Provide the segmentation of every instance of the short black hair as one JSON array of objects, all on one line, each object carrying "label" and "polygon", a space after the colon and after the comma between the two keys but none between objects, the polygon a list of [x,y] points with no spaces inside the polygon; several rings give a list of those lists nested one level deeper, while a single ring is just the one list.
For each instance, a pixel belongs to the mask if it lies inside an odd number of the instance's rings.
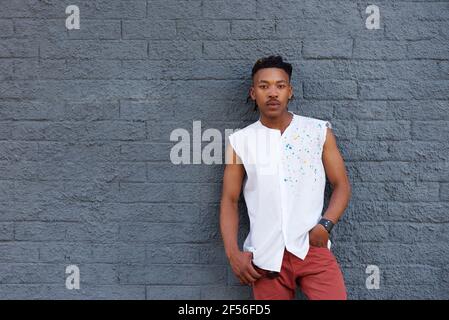
[{"label": "short black hair", "polygon": [[258,59],[254,65],[252,69],[252,77],[254,77],[255,73],[259,70],[265,68],[278,68],[282,69],[288,74],[289,78],[289,80],[291,79],[292,71],[292,66],[290,63],[284,62],[282,56],[278,56],[272,55],[270,56]]},{"label": "short black hair", "polygon": [[[252,69],[251,77],[253,78],[257,71],[261,69],[268,68],[278,68],[282,69],[288,74],[289,80],[290,82],[292,74],[292,69],[293,69],[291,64],[284,61],[282,57],[283,56],[275,55],[269,55],[271,56],[261,58],[257,60]],[[254,107],[253,111],[257,111],[258,107],[256,101],[254,101]],[[248,93],[247,102],[249,102],[251,98],[249,94]]]}]

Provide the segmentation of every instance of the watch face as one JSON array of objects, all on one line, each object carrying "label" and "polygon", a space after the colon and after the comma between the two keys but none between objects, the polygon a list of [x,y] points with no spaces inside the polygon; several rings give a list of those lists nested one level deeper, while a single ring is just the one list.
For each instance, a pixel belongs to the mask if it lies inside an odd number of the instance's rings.
[{"label": "watch face", "polygon": [[332,224],[331,221],[327,220],[322,220],[321,222],[322,224],[328,232],[330,232],[332,228]]}]

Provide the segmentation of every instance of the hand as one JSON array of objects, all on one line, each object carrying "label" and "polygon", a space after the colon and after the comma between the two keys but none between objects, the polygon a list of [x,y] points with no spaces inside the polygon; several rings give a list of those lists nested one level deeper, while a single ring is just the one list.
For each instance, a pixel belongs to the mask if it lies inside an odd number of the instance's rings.
[{"label": "hand", "polygon": [[250,285],[262,276],[262,275],[258,273],[252,264],[252,260],[253,256],[252,252],[239,251],[230,257],[230,264],[234,273],[240,281],[241,284],[246,284]]},{"label": "hand", "polygon": [[317,224],[314,228],[309,231],[309,243],[311,246],[322,247],[327,247],[327,245],[329,238],[329,234],[327,230],[325,229],[323,225],[319,224]]}]

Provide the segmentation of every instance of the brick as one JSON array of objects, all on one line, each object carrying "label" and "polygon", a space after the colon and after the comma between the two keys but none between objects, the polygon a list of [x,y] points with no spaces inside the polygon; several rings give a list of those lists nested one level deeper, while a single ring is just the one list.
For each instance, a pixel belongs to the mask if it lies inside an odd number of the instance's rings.
[{"label": "brick", "polygon": [[[380,222],[373,223],[373,222],[360,223],[350,226],[347,224],[342,224],[339,228],[339,232],[333,237],[334,241],[346,241],[350,240],[362,243],[372,243],[376,242],[380,243],[385,242],[403,244],[412,244],[425,243],[429,241],[433,243],[445,240],[445,236],[441,237],[441,225],[433,224],[413,223],[389,222],[384,223]],[[351,237],[346,236],[351,233]]]},{"label": "brick", "polygon": [[157,86],[148,82],[134,81],[110,80],[77,80],[71,81],[49,80],[35,82],[31,81],[3,81],[0,85],[0,99],[16,99],[20,97],[24,99],[44,99],[48,101],[54,101],[58,97],[63,97],[63,99],[57,99],[58,103],[62,101],[80,101],[89,102],[101,100],[109,100],[122,98],[133,99],[155,98],[150,95],[161,95],[153,88]]},{"label": "brick", "polygon": [[48,241],[40,244],[39,249],[39,261],[46,263],[56,263],[60,264],[65,263],[66,265],[73,264],[82,265],[95,263],[108,264],[128,264],[126,263],[143,264],[145,261],[145,247],[134,244],[120,243],[115,243],[111,244],[105,243],[96,243],[83,241],[57,242]]},{"label": "brick", "polygon": [[449,136],[449,131],[447,128],[447,121],[437,120],[431,121],[418,121],[414,122],[412,127],[411,134],[414,140],[435,140],[446,141]]},{"label": "brick", "polygon": [[255,17],[256,13],[256,1],[252,0],[241,2],[237,0],[233,0],[223,1],[217,0],[219,1],[207,1],[203,2],[203,13],[204,17],[208,18],[221,19],[244,19],[250,17]]},{"label": "brick", "polygon": [[183,39],[191,39],[195,40],[200,39],[207,39],[214,40],[225,39],[229,38],[230,34],[230,22],[222,20],[178,20],[176,23],[177,35]]},{"label": "brick", "polygon": [[448,201],[449,199],[449,183],[441,183],[440,190],[440,200],[444,201]]},{"label": "brick", "polygon": [[216,165],[201,166],[195,165],[179,165],[163,163],[149,163],[147,166],[147,173],[148,179],[152,182],[222,182],[223,167]]},{"label": "brick", "polygon": [[354,59],[381,60],[390,61],[388,60],[406,59],[408,50],[406,42],[401,41],[392,41],[382,40],[384,41],[376,40],[360,40],[356,39],[354,43],[353,54]]},{"label": "brick", "polygon": [[23,121],[16,122],[12,129],[12,133],[13,139],[22,140],[71,140],[76,138],[80,140],[89,140],[95,137],[100,140],[140,140],[145,138],[145,123],[141,122],[106,121],[98,121],[95,123],[80,123],[75,122],[71,123],[61,122],[44,122]]},{"label": "brick", "polygon": [[37,57],[39,50],[39,44],[34,41],[19,39],[0,39],[0,58],[16,58]]},{"label": "brick", "polygon": [[42,41],[40,45],[40,53],[42,58],[105,58],[112,59],[116,58],[129,59],[143,58],[147,57],[147,45],[146,41],[138,40],[105,40],[100,42],[95,40],[69,40],[60,42],[50,41]]},{"label": "brick", "polygon": [[119,119],[119,102],[114,100],[106,100],[104,101],[85,102],[79,101],[67,102],[64,107],[64,119],[80,121],[107,120]]},{"label": "brick", "polygon": [[1,59],[3,60],[0,60],[0,80],[11,80],[13,77],[14,71],[13,66],[14,64],[12,60],[5,59]]},{"label": "brick", "polygon": [[304,83],[304,99],[333,99],[337,100],[342,99],[357,99],[357,84],[353,81],[348,80],[344,81],[322,80],[324,81],[309,81]]},{"label": "brick", "polygon": [[13,206],[9,201],[0,202],[0,209],[2,213],[1,218],[0,216],[0,221],[11,221],[18,220],[22,221],[37,220],[38,218],[38,209],[39,205],[35,203],[15,202]]},{"label": "brick", "polygon": [[124,20],[122,23],[122,31],[124,39],[171,39],[175,38],[176,34],[176,25],[175,21],[163,20]]},{"label": "brick", "polygon": [[349,58],[352,56],[352,52],[353,40],[339,40],[317,41],[304,41],[302,54],[304,58],[330,58],[334,59],[343,58]]},{"label": "brick", "polygon": [[198,263],[199,261],[200,248],[195,245],[189,244],[168,244],[166,245],[147,245],[146,252],[146,263],[150,264],[167,263],[181,264],[186,263]]},{"label": "brick", "polygon": [[[355,3],[339,0],[330,2],[323,0],[309,0],[304,2],[303,8],[303,12],[305,17],[314,18],[318,18],[323,16],[336,16],[337,19],[344,19],[348,16],[356,16],[360,15],[358,5]],[[290,1],[293,3],[295,1]]]},{"label": "brick", "polygon": [[0,223],[0,241],[14,240],[14,224],[10,222],[5,222],[7,223]]},{"label": "brick", "polygon": [[120,158],[126,161],[169,161],[169,156],[172,145],[171,143],[157,143],[129,142],[122,145],[120,153]]},{"label": "brick", "polygon": [[[89,19],[96,18],[104,19],[137,18],[145,17],[145,1],[137,0],[127,1],[126,5],[122,2],[118,0],[106,1],[108,0],[98,0],[94,1],[86,0],[80,0],[75,4],[79,6],[81,19],[85,18]],[[30,1],[26,0],[18,0],[13,3],[6,1],[2,1],[2,10],[0,17],[23,18],[59,18],[69,16],[64,13],[68,3],[56,1],[43,2],[34,0]]]},{"label": "brick", "polygon": [[186,60],[197,59],[201,57],[202,51],[202,45],[201,41],[193,40],[150,40],[148,46],[148,59],[156,59],[169,58],[181,60]]},{"label": "brick", "polygon": [[414,167],[407,162],[389,162],[385,161],[380,163],[378,162],[363,162],[363,164],[355,163],[348,163],[347,168],[350,173],[352,181],[368,182],[397,181],[409,181],[413,180],[417,178],[417,174],[413,171]]},{"label": "brick", "polygon": [[121,24],[119,20],[93,20],[83,19],[82,22],[80,20],[80,28],[78,31],[77,29],[67,30],[67,39],[83,39],[90,40],[94,39],[99,40],[115,40],[121,38]]},{"label": "brick", "polygon": [[201,286],[201,300],[233,299],[237,299],[252,300],[253,298],[251,289],[246,286],[213,286],[207,285],[209,286]]},{"label": "brick", "polygon": [[14,62],[15,72],[15,77],[19,79],[102,79],[121,79],[122,77],[121,63],[113,60],[94,60],[60,59],[41,59],[40,61],[28,59],[26,60],[18,60]]},{"label": "brick", "polygon": [[425,182],[417,183],[409,181],[410,182],[392,182],[378,183],[366,182],[360,183],[354,182],[352,185],[352,197],[353,201],[357,201],[359,199],[372,200],[379,201],[377,200],[396,201],[438,201],[438,191],[439,187],[437,182]]},{"label": "brick", "polygon": [[188,286],[184,285],[180,286],[172,285],[151,285],[146,287],[146,296],[148,300],[161,300],[159,299],[168,300],[175,300],[196,299],[200,300],[201,294],[201,286],[194,286],[190,285]]},{"label": "brick", "polygon": [[[293,18],[279,18],[276,22],[276,38],[282,38],[294,39],[296,38],[314,41],[316,40],[327,41],[331,39],[383,40],[383,29],[375,30],[367,30],[365,27],[365,20],[358,14],[354,15],[350,14],[336,16],[336,11],[328,15],[324,14],[312,18],[307,16],[303,18],[294,18],[295,10],[291,10]],[[266,15],[270,15],[273,11],[269,11]],[[328,19],[330,15],[334,19]]]},{"label": "brick", "polygon": [[18,141],[0,141],[0,160],[38,160],[38,145],[36,142]]},{"label": "brick", "polygon": [[447,109],[447,105],[446,101],[442,100],[434,100],[436,101],[429,100],[424,104],[419,101],[388,101],[388,108],[396,119],[413,120],[447,120],[449,116],[446,111]]},{"label": "brick", "polygon": [[394,142],[392,141],[387,144],[386,148],[389,159],[402,160],[428,161],[433,160],[439,161],[440,160],[447,160],[446,154],[447,148],[444,144],[440,142],[424,141],[400,141]]},{"label": "brick", "polygon": [[380,222],[404,222],[427,223],[435,223],[439,222],[444,223],[449,222],[449,219],[445,213],[449,205],[442,202],[428,203],[430,202],[409,202],[405,203],[389,201],[360,201],[356,203],[354,201],[349,205],[344,214],[343,220],[347,221],[370,222],[374,225]]},{"label": "brick", "polygon": [[413,94],[413,90],[409,82],[404,80],[374,80],[372,81],[360,81],[359,84],[360,90],[359,94],[361,99],[378,100],[399,100],[411,98]]},{"label": "brick", "polygon": [[381,7],[384,7],[383,14],[385,17],[385,19],[402,18],[407,18],[411,20],[418,21],[424,20],[425,21],[432,21],[447,20],[449,9],[445,1],[437,2],[417,2],[412,5],[408,5],[402,4],[401,5],[390,3],[383,3]]},{"label": "brick", "polygon": [[[335,107],[335,116],[337,119],[352,120],[386,120],[390,119],[395,118],[394,113],[401,114],[392,107],[388,107],[389,101],[381,101],[371,100],[369,101],[360,102],[356,101],[341,101],[337,103],[332,103]],[[318,104],[313,102],[311,108]]]},{"label": "brick", "polygon": [[411,135],[411,125],[409,121],[365,121],[359,122],[358,129],[358,138],[361,140],[408,140]]},{"label": "brick", "polygon": [[407,47],[408,53],[408,58],[415,59],[419,58],[428,59],[449,59],[449,44],[447,41],[435,40],[423,40],[421,41],[415,41],[408,43]]},{"label": "brick", "polygon": [[174,266],[160,265],[153,265],[149,266],[123,266],[119,267],[120,284],[140,284],[142,283],[150,285],[176,285],[181,283],[185,285],[222,284],[225,282],[225,273],[224,267],[220,266],[178,265]]},{"label": "brick", "polygon": [[3,284],[15,284],[38,283],[44,284],[49,283],[64,283],[65,279],[64,269],[63,266],[59,266],[52,264],[36,264],[14,264],[0,265],[0,273],[1,271],[0,282]]},{"label": "brick", "polygon": [[63,162],[65,163],[47,161],[39,165],[39,178],[43,180],[66,180],[89,181],[93,179],[100,181],[114,181],[112,180],[142,182],[146,180],[145,174],[146,170],[145,165],[141,163],[126,163],[114,164],[110,162],[98,163],[85,163]]},{"label": "brick", "polygon": [[3,120],[53,120],[62,119],[64,115],[64,109],[62,104],[53,105],[42,101],[30,100],[2,100],[0,103],[0,115]]},{"label": "brick", "polygon": [[[60,41],[68,38],[68,34],[65,25],[65,19],[62,14],[66,11],[62,10],[60,19],[32,19],[26,18],[18,19],[14,19],[14,37],[18,38],[33,39],[43,39],[56,40]],[[80,24],[84,27],[84,23]]]},{"label": "brick", "polygon": [[276,21],[272,20],[231,20],[231,34],[233,39],[251,39],[249,40],[258,39],[271,38],[275,37],[276,29]]},{"label": "brick", "polygon": [[13,20],[7,19],[0,19],[0,30],[2,30],[2,34],[0,36],[1,38],[6,37],[10,37],[13,35],[14,31],[14,29]]},{"label": "brick", "polygon": [[152,19],[167,19],[200,18],[202,10],[201,7],[201,1],[197,0],[189,1],[180,0],[182,1],[168,0],[170,1],[156,0],[148,0],[147,3],[147,18]]},{"label": "brick", "polygon": [[52,223],[30,222],[17,222],[15,225],[15,239],[19,240],[34,241],[57,240],[65,240],[67,229],[71,227],[69,223]]},{"label": "brick", "polygon": [[130,300],[145,299],[145,287],[137,285],[129,285],[125,286],[119,285],[80,285],[80,290],[69,290],[59,284],[55,285],[50,284],[46,285],[38,284],[7,284],[3,285],[0,285],[0,296],[10,299],[29,299],[48,300],[57,297],[69,300],[85,300],[89,299],[94,300],[117,300],[128,299]]},{"label": "brick", "polygon": [[192,223],[198,221],[199,217],[199,208],[194,204],[182,203],[184,204],[168,203],[114,203],[112,204],[104,204],[98,208],[99,213],[103,215],[107,215],[110,217],[110,221],[118,221],[125,222],[129,221],[140,222],[178,222],[183,223],[187,222]]},{"label": "brick", "polygon": [[0,17],[15,18],[21,18],[25,17],[30,18],[49,18],[54,17],[58,15],[64,14],[66,5],[54,1],[50,3],[46,2],[36,1],[19,0],[14,2],[3,0],[1,2],[2,10],[0,14]]},{"label": "brick", "polygon": [[0,172],[1,176],[5,179],[18,180],[24,180],[37,179],[39,175],[39,167],[36,162],[28,161],[16,161],[12,162],[6,161],[0,161]]},{"label": "brick", "polygon": [[3,241],[0,245],[0,251],[3,263],[24,262],[34,262],[38,260],[39,252],[37,246],[33,243],[15,242],[11,242],[7,243]]},{"label": "brick", "polygon": [[[43,160],[62,161],[66,161],[68,158],[75,162],[106,161],[117,161],[120,154],[120,143],[90,142],[81,142],[77,143],[67,142],[57,142],[46,141],[42,142],[36,143],[36,150],[35,159]],[[34,147],[35,144],[29,143],[23,146]],[[37,146],[39,146],[39,154],[37,154]],[[15,145],[21,146],[21,144],[17,143]],[[33,148],[30,152],[35,150]]]},{"label": "brick", "polygon": [[268,0],[258,0],[257,3],[257,18],[277,18],[281,19],[286,18],[296,18],[300,19],[305,17],[304,10],[302,6],[298,6],[294,1],[286,1],[275,3]]},{"label": "brick", "polygon": [[184,223],[141,223],[137,224],[120,224],[119,238],[121,241],[132,242],[159,243],[161,242],[166,243],[177,243],[205,241],[209,241],[211,237],[207,232],[202,232],[201,228],[194,224]]},{"label": "brick", "polygon": [[294,70],[298,70],[301,79],[305,82],[307,82],[311,79],[315,80],[326,79],[358,80],[370,80],[383,79],[387,78],[386,63],[382,61],[362,61],[347,60],[313,59],[298,62],[298,64],[294,66]]},{"label": "brick", "polygon": [[41,199],[41,197],[61,197],[61,183],[55,182],[43,182],[20,180],[15,181],[1,180],[0,183],[0,190],[3,192],[1,200],[16,201],[35,201]]},{"label": "brick", "polygon": [[79,223],[73,224],[67,229],[66,234],[66,239],[69,241],[86,241],[102,243],[113,243],[118,241],[119,231],[119,223],[110,223],[98,222],[94,223],[90,222],[91,223]]},{"label": "brick", "polygon": [[150,100],[151,101],[139,100],[140,101],[132,100],[122,100],[120,103],[120,118],[128,120],[161,120],[165,118],[170,119],[173,117],[175,109],[172,104],[171,111],[169,107],[164,105],[158,101]]},{"label": "brick", "polygon": [[273,54],[280,54],[287,59],[294,59],[301,56],[301,41],[295,40],[286,41],[282,40],[233,40],[231,41],[204,41],[204,52],[203,57],[207,59],[250,59],[254,61],[262,56]]},{"label": "brick", "polygon": [[81,201],[92,202],[111,201],[116,198],[119,193],[119,187],[118,182],[112,181],[108,181],[104,182],[92,180],[92,182],[88,182],[68,181],[64,183],[64,193],[56,195],[57,200],[63,200],[68,201],[69,199]]},{"label": "brick", "polygon": [[11,139],[12,134],[12,130],[13,122],[11,121],[3,121],[2,123],[1,121],[0,131],[0,135],[6,139]]},{"label": "brick", "polygon": [[441,39],[447,38],[447,32],[445,35],[445,30],[449,29],[449,21],[425,21],[425,20],[417,22],[416,20],[411,20],[410,17],[399,19],[396,17],[389,21],[386,22],[386,38],[390,40],[409,40],[416,41],[418,40]]},{"label": "brick", "polygon": [[413,81],[411,84],[412,93],[413,97],[417,100],[428,99],[432,98],[433,99],[449,99],[449,80],[441,80],[439,81]]},{"label": "brick", "polygon": [[123,78],[131,80],[140,80],[145,79],[149,80],[158,79],[162,79],[167,78],[163,75],[168,71],[165,66],[167,62],[160,60],[122,60],[122,67],[121,69]]},{"label": "brick", "polygon": [[419,79],[421,82],[428,79],[436,80],[444,78],[441,73],[439,61],[411,60],[413,61],[408,60],[404,61],[390,61],[385,64],[385,76],[389,79],[398,79],[402,80]]}]

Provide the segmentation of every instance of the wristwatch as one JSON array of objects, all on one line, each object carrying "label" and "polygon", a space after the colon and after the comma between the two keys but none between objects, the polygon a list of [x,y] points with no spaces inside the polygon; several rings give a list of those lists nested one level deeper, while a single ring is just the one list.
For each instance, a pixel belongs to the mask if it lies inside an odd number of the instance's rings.
[{"label": "wristwatch", "polygon": [[323,218],[319,221],[318,225],[319,224],[323,225],[330,235],[330,233],[334,225],[334,223],[330,220]]}]

